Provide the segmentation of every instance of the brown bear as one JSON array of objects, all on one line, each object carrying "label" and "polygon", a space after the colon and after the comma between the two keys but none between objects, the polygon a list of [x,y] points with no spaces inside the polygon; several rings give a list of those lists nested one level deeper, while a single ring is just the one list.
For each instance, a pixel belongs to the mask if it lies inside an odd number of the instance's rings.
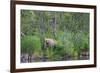
[{"label": "brown bear", "polygon": [[55,46],[57,42],[55,42],[57,41],[51,38],[45,38],[45,43],[46,47],[51,47]]}]

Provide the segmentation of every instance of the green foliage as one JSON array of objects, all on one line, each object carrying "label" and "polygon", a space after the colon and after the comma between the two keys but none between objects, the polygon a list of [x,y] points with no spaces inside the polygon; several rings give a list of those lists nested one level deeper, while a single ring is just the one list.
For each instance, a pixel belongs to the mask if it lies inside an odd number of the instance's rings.
[{"label": "green foliage", "polygon": [[38,54],[41,52],[41,45],[40,38],[36,36],[24,36],[21,40],[21,52],[26,53],[32,54],[33,53],[37,53],[35,54],[39,53]]},{"label": "green foliage", "polygon": [[55,45],[55,46],[50,48],[50,47],[46,49],[46,54],[47,58],[51,61],[55,60],[58,61],[56,60],[61,60],[63,55],[65,54],[64,47],[64,46],[59,45]]}]

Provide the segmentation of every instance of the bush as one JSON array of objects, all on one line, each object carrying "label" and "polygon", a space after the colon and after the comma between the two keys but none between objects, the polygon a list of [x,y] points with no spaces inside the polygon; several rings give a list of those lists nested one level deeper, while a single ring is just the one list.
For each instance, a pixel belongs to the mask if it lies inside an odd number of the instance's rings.
[{"label": "bush", "polygon": [[83,32],[77,32],[74,36],[72,41],[73,41],[74,48],[77,55],[79,57],[82,50],[82,49],[87,50],[89,50],[89,42],[88,33],[87,35]]},{"label": "bush", "polygon": [[47,48],[46,53],[47,58],[52,61],[55,60],[55,61],[60,60],[61,60],[63,56],[65,53],[64,54],[65,50],[64,52],[64,47],[60,45],[55,45],[55,46],[51,48]]},{"label": "bush", "polygon": [[24,53],[32,54],[33,53],[39,54],[41,50],[41,45],[40,38],[37,36],[25,36],[21,38],[21,52]]}]

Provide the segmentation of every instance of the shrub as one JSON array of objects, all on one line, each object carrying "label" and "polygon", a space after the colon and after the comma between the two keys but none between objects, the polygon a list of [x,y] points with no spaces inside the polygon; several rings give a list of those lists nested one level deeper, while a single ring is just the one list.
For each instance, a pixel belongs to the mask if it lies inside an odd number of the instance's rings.
[{"label": "shrub", "polygon": [[76,52],[78,57],[79,57],[82,50],[82,49],[89,50],[89,42],[88,33],[87,35],[83,32],[77,32],[74,36],[72,41],[73,41],[74,46],[75,50],[75,52]]},{"label": "shrub", "polygon": [[40,38],[37,36],[25,36],[21,38],[21,52],[24,53],[32,54],[33,53],[39,54],[41,50],[41,45]]}]

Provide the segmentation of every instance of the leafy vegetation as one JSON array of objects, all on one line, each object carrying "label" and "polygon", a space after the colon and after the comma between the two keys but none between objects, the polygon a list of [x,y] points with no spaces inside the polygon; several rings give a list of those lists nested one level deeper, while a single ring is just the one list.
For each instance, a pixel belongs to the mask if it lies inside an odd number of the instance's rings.
[{"label": "leafy vegetation", "polygon": [[[26,54],[31,55],[32,60],[28,62],[45,61],[54,61],[71,60],[76,60],[85,59],[89,59],[89,54],[88,56],[87,54],[88,58],[84,57],[80,58],[81,55],[83,51],[85,51],[89,53],[89,13],[85,13],[71,12],[64,12],[46,11],[28,10],[21,10],[21,54]],[[45,41],[48,39],[49,39],[49,41]],[[38,57],[38,61],[37,59]]]}]

